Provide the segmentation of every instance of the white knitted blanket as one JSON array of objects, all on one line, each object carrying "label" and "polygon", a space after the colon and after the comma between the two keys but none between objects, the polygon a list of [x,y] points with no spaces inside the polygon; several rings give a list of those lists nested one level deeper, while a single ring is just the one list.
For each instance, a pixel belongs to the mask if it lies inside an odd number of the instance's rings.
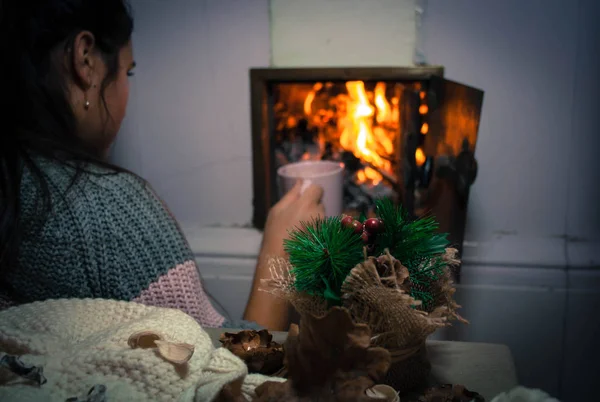
[{"label": "white knitted blanket", "polygon": [[[237,379],[244,378],[243,391],[250,400],[255,387],[271,377],[248,374],[246,364],[224,348],[215,349],[207,333],[189,316],[177,310],[150,307],[135,303],[106,300],[79,300],[71,299],[40,302],[14,307],[0,312],[0,356],[18,356],[23,363],[43,368],[43,375],[47,381],[41,385],[15,374],[13,370],[0,367],[0,401],[62,401],[72,397],[82,401],[93,400],[85,394],[95,386],[106,387],[105,398],[98,399],[106,402],[127,401],[212,401],[224,385]],[[166,341],[192,344],[195,349],[192,358],[184,365],[172,364],[164,359],[153,349],[132,349],[128,344],[128,337],[142,331],[152,331],[161,334]]]}]

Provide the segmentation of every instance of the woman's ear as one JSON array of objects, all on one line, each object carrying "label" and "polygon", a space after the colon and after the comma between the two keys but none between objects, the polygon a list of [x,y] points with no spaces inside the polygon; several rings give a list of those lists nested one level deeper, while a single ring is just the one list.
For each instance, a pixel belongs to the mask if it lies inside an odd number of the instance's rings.
[{"label": "woman's ear", "polygon": [[83,90],[87,90],[94,84],[94,80],[99,66],[99,55],[95,47],[95,37],[90,31],[82,31],[75,37],[69,56],[75,81]]}]

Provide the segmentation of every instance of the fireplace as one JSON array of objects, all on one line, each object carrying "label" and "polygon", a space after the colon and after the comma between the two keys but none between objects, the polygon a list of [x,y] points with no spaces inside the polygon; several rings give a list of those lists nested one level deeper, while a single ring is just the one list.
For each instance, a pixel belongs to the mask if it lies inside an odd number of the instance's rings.
[{"label": "fireplace", "polygon": [[276,174],[277,168],[287,163],[303,160],[327,159],[345,163],[344,196],[345,212],[357,216],[374,214],[374,199],[386,196],[403,205],[412,218],[432,213],[440,223],[440,230],[449,233],[449,241],[458,248],[462,249],[469,191],[477,173],[477,165],[474,155],[483,97],[483,91],[443,79],[443,67],[431,66],[394,68],[270,68],[250,69],[253,156],[254,202],[253,225],[263,228],[268,210],[280,197]]}]

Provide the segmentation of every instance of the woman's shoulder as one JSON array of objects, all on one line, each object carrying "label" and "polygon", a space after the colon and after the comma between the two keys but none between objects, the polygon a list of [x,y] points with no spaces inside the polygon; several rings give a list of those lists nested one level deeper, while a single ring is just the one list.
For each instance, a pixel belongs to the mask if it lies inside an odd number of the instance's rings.
[{"label": "woman's shoulder", "polygon": [[[67,215],[80,220],[85,218],[90,219],[114,220],[115,224],[126,222],[130,223],[135,222],[137,226],[149,227],[168,226],[176,230],[177,225],[167,207],[147,182],[140,177],[130,172],[113,169],[109,166],[88,165],[82,167],[45,160],[38,162],[37,166],[45,179],[46,189],[52,205],[52,214]],[[40,207],[37,202],[43,190],[37,177],[32,171],[24,171],[21,189],[21,197],[24,209]]]},{"label": "woman's shoulder", "polygon": [[100,205],[109,204],[113,208],[122,203],[158,208],[163,208],[162,202],[146,181],[133,173],[115,168],[93,164],[79,165],[58,162],[46,159],[38,158],[35,162],[35,168],[25,168],[23,175],[21,189],[21,196],[23,200],[36,199],[41,195],[42,189],[39,178],[43,177],[46,190],[53,204],[67,203],[70,208],[83,208],[88,207],[94,209]]},{"label": "woman's shoulder", "polygon": [[175,218],[162,200],[145,180],[132,173],[113,169],[108,166],[89,165],[81,167],[45,160],[38,165],[45,178],[51,207],[49,214],[40,214],[42,190],[34,174],[24,174],[21,190],[23,220],[34,224],[33,228],[39,226],[38,221],[42,215],[42,235],[48,239],[64,238],[66,242],[84,240],[89,246],[99,242],[104,246],[117,250],[121,250],[124,255],[135,249],[139,254],[147,252],[146,247],[161,254],[160,259],[169,259],[163,266],[173,266],[189,260],[192,256],[188,243]]},{"label": "woman's shoulder", "polygon": [[[140,177],[130,172],[114,168],[109,165],[85,164],[78,164],[66,162],[61,162],[40,158],[36,158],[34,162],[37,169],[47,181],[51,192],[67,193],[72,190],[90,193],[96,192],[102,195],[107,195],[106,190],[124,191],[125,196],[131,193],[139,196],[151,192],[147,183]],[[34,169],[26,167],[24,171],[23,185],[33,184],[37,178]]]}]

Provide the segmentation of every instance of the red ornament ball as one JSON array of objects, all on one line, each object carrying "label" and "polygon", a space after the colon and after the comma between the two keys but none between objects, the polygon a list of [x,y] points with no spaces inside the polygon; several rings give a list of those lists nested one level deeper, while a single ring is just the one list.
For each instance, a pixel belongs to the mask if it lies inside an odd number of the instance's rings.
[{"label": "red ornament ball", "polygon": [[352,226],[354,229],[354,233],[359,234],[363,232],[363,224],[357,220],[355,220],[352,222]]},{"label": "red ornament ball", "polygon": [[377,218],[370,218],[365,221],[364,225],[365,229],[366,230],[370,233],[375,234],[380,233],[383,229],[383,221]]},{"label": "red ornament ball", "polygon": [[343,227],[347,228],[351,228],[354,221],[353,217],[348,215],[346,215],[341,219],[341,223]]},{"label": "red ornament ball", "polygon": [[361,238],[364,244],[368,244],[370,239],[370,238],[369,234],[365,231],[363,231],[361,235]]}]

